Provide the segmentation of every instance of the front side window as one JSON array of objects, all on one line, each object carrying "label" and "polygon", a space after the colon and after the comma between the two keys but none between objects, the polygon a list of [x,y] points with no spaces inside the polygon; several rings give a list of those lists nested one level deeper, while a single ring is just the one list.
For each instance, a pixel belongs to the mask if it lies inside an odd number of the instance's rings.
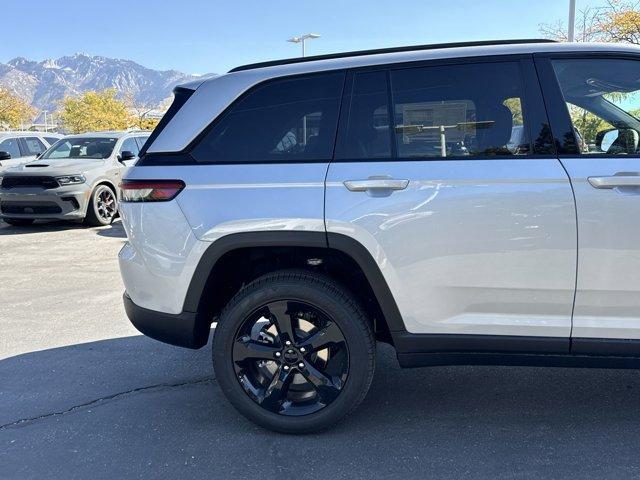
[{"label": "front side window", "polygon": [[149,136],[138,136],[140,137],[135,137],[140,149],[142,148],[149,138]]},{"label": "front side window", "polygon": [[29,156],[33,155],[37,155],[41,153],[46,150],[46,148],[42,141],[36,137],[25,137],[24,141],[26,149],[26,154]]},{"label": "front side window", "polygon": [[139,152],[139,148],[137,143],[134,137],[131,137],[124,140],[120,148],[120,153],[127,151],[131,152],[135,155],[137,156]]},{"label": "front side window", "polygon": [[6,152],[10,154],[12,158],[18,158],[22,156],[19,147],[18,138],[10,138],[4,140],[0,142],[0,151]]},{"label": "front side window", "polygon": [[340,103],[344,81],[344,73],[324,73],[299,78],[279,79],[259,86],[241,99],[220,119],[193,150],[192,155],[197,162],[205,163],[246,162],[274,162],[330,160],[332,157]]},{"label": "front side window", "polygon": [[105,137],[103,138],[81,137],[65,138],[59,141],[43,154],[43,159],[67,159],[71,158],[78,159],[106,159],[111,155],[118,139]]},{"label": "front side window", "polygon": [[634,60],[618,59],[560,59],[551,61],[566,103],[581,154],[633,155],[639,153],[640,141],[640,68],[640,62]]},{"label": "front side window", "polygon": [[443,157],[488,157],[530,154],[531,150],[530,138],[523,109],[524,88],[520,65],[515,62],[506,62],[424,67],[391,71],[392,92],[394,101],[395,133],[398,154],[399,158]]}]

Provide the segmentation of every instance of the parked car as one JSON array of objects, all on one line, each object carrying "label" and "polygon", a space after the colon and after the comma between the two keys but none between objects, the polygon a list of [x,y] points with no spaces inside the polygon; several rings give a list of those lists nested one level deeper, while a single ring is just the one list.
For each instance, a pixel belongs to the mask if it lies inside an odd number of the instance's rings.
[{"label": "parked car", "polygon": [[31,161],[62,137],[62,135],[45,132],[21,131],[0,131],[0,171],[8,167],[15,166]]},{"label": "parked car", "polygon": [[[392,344],[402,367],[467,364],[611,367],[640,367],[640,186],[639,121],[632,113],[640,108],[640,47],[621,45],[507,41],[403,48],[256,64],[233,69],[229,74],[176,88],[174,103],[122,183],[121,211],[128,239],[119,256],[127,315],[142,333],[165,342],[191,348],[204,347],[214,323],[213,363],[219,388],[243,415],[265,427],[284,432],[311,432],[340,420],[363,400],[373,378],[376,340]],[[581,147],[567,105],[584,109],[602,120],[603,131],[584,139],[599,146],[597,153]]]},{"label": "parked car", "polygon": [[110,224],[118,213],[116,188],[125,169],[136,161],[139,150],[149,136],[148,132],[97,132],[64,137],[40,155],[38,159],[23,165],[9,168],[0,173],[0,218],[11,225],[18,226],[29,225],[37,219],[57,219],[84,220],[86,224],[97,226]]}]

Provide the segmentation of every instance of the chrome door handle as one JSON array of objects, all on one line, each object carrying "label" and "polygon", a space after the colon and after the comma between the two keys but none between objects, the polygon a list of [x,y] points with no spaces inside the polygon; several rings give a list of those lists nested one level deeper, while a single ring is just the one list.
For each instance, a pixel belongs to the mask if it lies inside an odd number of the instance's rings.
[{"label": "chrome door handle", "polygon": [[406,189],[410,181],[406,179],[401,180],[384,177],[370,177],[369,179],[363,180],[354,180],[344,181],[344,185],[349,191],[358,192],[362,192],[370,190],[402,190]]},{"label": "chrome door handle", "polygon": [[611,176],[593,177],[588,177],[588,181],[594,188],[603,189],[611,189],[619,187],[640,187],[640,174],[636,173],[631,174],[619,174]]}]

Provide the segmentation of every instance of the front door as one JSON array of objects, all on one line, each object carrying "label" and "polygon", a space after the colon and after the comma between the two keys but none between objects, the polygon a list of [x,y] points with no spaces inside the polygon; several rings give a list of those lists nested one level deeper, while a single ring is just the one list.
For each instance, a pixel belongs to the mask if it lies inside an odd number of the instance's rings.
[{"label": "front door", "polygon": [[[579,247],[577,288],[573,321],[573,343],[583,349],[595,344],[594,339],[640,339],[640,183],[640,59],[613,57],[590,58],[571,56],[562,58],[538,58],[539,68],[553,74],[554,82],[545,82],[545,97],[551,98],[557,95],[561,109],[558,124],[562,125],[562,114],[566,118],[564,130],[572,130],[575,138],[575,152],[561,156],[561,160],[571,178],[576,198]],[[554,124],[554,131],[563,130]],[[559,85],[561,92],[553,92]]]},{"label": "front door", "polygon": [[568,352],[576,269],[576,217],[570,181],[555,154],[531,57],[509,59],[430,64],[386,70],[353,72],[348,80],[335,159],[327,171],[326,222],[328,231],[351,236],[365,246],[376,261],[398,305],[409,333],[438,334],[510,335],[532,337],[555,337]]}]

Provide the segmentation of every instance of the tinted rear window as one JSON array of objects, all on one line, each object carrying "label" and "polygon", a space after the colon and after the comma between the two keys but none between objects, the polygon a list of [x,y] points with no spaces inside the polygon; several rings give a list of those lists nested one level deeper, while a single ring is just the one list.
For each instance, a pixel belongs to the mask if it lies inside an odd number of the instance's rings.
[{"label": "tinted rear window", "polygon": [[192,155],[198,163],[253,162],[284,162],[330,160],[332,156],[345,73],[324,73],[297,78],[281,79],[260,85],[239,100],[220,118],[192,151]]}]

